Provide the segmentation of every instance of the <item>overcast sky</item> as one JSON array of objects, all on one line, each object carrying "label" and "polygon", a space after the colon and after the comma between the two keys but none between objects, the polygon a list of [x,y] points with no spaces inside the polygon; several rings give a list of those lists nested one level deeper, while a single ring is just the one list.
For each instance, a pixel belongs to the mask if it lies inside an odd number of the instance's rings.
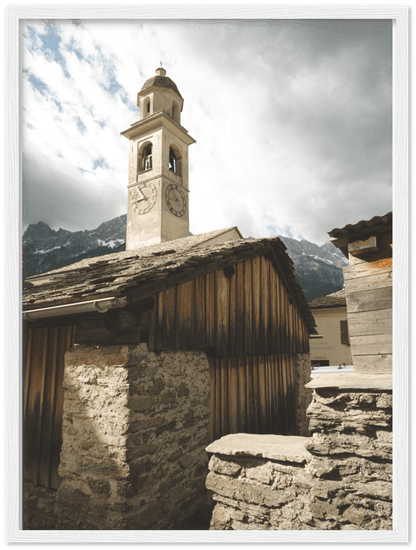
[{"label": "overcast sky", "polygon": [[390,21],[255,21],[241,22],[69,21],[27,21],[22,24],[22,77],[23,215],[25,224],[43,221],[52,227],[73,230],[91,229],[127,211],[128,140],[119,134],[140,118],[135,99],[145,80],[153,76],[161,61],[185,100],[181,122],[197,143],[190,146],[190,231],[196,233],[237,225],[244,236],[265,237],[282,234],[324,244],[331,229],[389,212],[392,204],[392,42]]}]

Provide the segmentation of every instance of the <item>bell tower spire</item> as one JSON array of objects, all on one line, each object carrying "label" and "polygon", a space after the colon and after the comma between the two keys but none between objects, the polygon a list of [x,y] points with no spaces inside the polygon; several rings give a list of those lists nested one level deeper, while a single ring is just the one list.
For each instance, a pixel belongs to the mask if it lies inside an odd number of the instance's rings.
[{"label": "bell tower spire", "polygon": [[181,124],[180,118],[184,101],[176,85],[166,74],[166,70],[161,66],[156,69],[156,75],[146,81],[137,96],[137,104],[140,109],[140,119],[121,134],[130,140],[129,159],[126,250],[131,250],[187,236],[189,235],[189,195],[188,172],[188,146],[196,142]]}]

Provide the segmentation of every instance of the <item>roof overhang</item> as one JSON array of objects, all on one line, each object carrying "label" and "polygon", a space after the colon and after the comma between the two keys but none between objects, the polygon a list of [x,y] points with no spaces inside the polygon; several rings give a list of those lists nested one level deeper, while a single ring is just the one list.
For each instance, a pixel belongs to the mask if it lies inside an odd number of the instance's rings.
[{"label": "roof overhang", "polygon": [[348,259],[349,253],[349,244],[359,241],[368,241],[370,244],[370,239],[375,236],[382,233],[386,233],[392,230],[392,211],[381,217],[377,216],[368,221],[363,220],[355,224],[349,224],[341,228],[336,228],[328,232],[332,243],[343,252],[343,253]]}]

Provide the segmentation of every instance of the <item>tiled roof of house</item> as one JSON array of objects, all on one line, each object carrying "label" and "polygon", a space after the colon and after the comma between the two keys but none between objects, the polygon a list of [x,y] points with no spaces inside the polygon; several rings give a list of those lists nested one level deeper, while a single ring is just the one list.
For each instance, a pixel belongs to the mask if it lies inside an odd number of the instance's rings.
[{"label": "tiled roof of house", "polygon": [[334,293],[324,296],[316,298],[309,302],[309,306],[312,310],[315,309],[333,308],[338,307],[346,307],[345,289],[342,289]]},{"label": "tiled roof of house", "polygon": [[133,289],[139,289],[141,298],[152,295],[160,290],[197,277],[202,274],[220,269],[246,258],[270,252],[276,259],[277,266],[309,330],[313,332],[316,325],[307,301],[294,273],[293,263],[286,252],[286,247],[278,237],[247,240],[242,239],[229,241],[221,244],[201,246],[201,244],[233,228],[196,235],[135,250],[116,253],[84,260],[41,275],[30,277],[25,281],[24,304],[25,310],[78,302],[112,296],[120,296]]}]

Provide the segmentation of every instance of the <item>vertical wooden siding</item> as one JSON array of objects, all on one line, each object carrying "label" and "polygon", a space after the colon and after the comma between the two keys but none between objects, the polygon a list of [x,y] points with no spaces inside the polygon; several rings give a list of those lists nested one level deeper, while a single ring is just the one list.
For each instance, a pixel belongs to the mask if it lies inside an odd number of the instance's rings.
[{"label": "vertical wooden siding", "polygon": [[26,478],[40,485],[57,489],[59,485],[58,467],[62,438],[63,386],[64,360],[65,352],[72,346],[75,331],[73,326],[44,328],[31,328],[27,329],[25,338],[26,348],[24,367],[24,473]]},{"label": "vertical wooden siding", "polygon": [[275,354],[280,353],[303,353],[309,351],[308,330],[295,304],[291,302],[287,289],[269,259],[262,256],[239,262],[234,267],[234,274],[228,277],[222,269],[161,292],[156,296],[157,304],[153,311],[149,340],[149,348],[154,351],[173,349],[211,349],[216,357],[243,357]]},{"label": "vertical wooden siding", "polygon": [[274,354],[266,356],[210,359],[211,387],[211,436],[213,440],[230,433],[253,433],[290,434],[295,432],[295,392],[293,355],[289,354]]}]

